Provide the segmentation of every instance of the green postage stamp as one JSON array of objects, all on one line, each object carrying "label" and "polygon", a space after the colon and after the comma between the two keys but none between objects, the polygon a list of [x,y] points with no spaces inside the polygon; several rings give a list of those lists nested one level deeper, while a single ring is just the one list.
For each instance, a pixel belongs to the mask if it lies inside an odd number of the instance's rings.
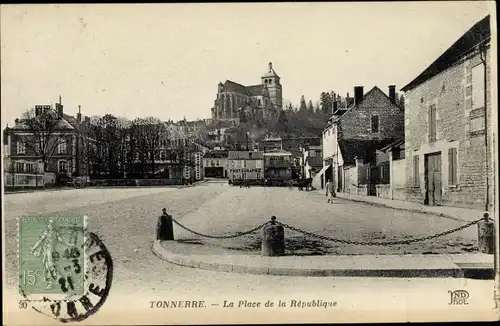
[{"label": "green postage stamp", "polygon": [[19,287],[22,294],[30,296],[40,294],[69,296],[82,294],[84,290],[85,261],[84,242],[85,216],[44,217],[40,216],[23,216],[19,222]]}]

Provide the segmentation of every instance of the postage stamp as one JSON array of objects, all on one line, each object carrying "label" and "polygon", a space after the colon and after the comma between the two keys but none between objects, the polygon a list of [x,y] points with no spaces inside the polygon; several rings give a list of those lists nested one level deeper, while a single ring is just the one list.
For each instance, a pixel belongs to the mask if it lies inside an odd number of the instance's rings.
[{"label": "postage stamp", "polygon": [[85,216],[50,217],[34,216],[25,216],[20,219],[19,230],[19,287],[21,292],[27,295],[47,294],[77,295],[83,293],[84,286],[85,252],[81,249],[85,240],[83,231],[85,227]]},{"label": "postage stamp", "polygon": [[43,217],[39,216],[25,216],[19,220],[19,291],[23,298],[19,306],[27,308],[29,304],[34,310],[63,322],[76,321],[82,321],[95,313],[104,303],[109,293],[111,286],[113,271],[112,259],[107,249],[97,235],[86,230],[86,216]]}]

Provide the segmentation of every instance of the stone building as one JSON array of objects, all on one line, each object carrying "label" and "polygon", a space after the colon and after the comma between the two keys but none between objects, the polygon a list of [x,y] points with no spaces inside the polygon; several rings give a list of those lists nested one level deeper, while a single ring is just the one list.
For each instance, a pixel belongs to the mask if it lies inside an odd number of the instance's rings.
[{"label": "stone building", "polygon": [[[76,118],[65,114],[61,100],[54,105],[36,105],[30,112],[29,117],[16,118],[14,127],[7,127],[4,131],[4,142],[8,149],[10,166],[6,167],[9,173],[20,175],[36,174],[35,180],[37,185],[42,185],[38,179],[44,179],[40,176],[48,172],[61,176],[89,176],[89,151],[96,142],[88,137],[88,128],[90,121],[87,116],[83,119],[79,108]],[[33,184],[23,177],[23,183]],[[42,121],[48,121],[43,128]]]},{"label": "stone building", "polygon": [[247,86],[228,80],[224,84],[219,82],[217,96],[212,109],[212,119],[216,121],[219,120],[227,120],[246,119],[267,121],[277,117],[279,111],[282,110],[282,86],[280,82],[280,78],[274,70],[270,62],[268,70],[261,78],[261,83],[256,85]]},{"label": "stone building", "polygon": [[470,29],[418,76],[402,89],[405,93],[405,134],[407,199],[430,205],[445,205],[469,207],[491,210],[494,200],[494,162],[493,158],[496,121],[492,120],[491,89],[491,65],[496,63],[491,62],[490,41],[490,19],[488,15]]},{"label": "stone building", "polygon": [[[404,137],[404,110],[396,104],[396,96],[395,85],[391,85],[388,90],[389,96],[376,86],[364,95],[363,86],[355,86],[354,91],[354,103],[346,109],[338,109],[329,120],[323,132],[323,167],[319,174],[322,175],[321,186],[323,187],[328,179],[332,180],[337,191],[363,193],[369,195],[375,195],[375,180],[364,177],[369,175],[361,172],[370,168],[376,163],[376,150]],[[372,177],[376,171],[372,171]],[[355,170],[348,170],[355,167]]]}]

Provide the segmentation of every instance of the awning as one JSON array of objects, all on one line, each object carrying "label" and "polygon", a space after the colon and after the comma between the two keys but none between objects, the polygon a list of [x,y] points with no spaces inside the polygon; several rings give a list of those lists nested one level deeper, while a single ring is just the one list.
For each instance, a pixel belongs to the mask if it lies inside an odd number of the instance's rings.
[{"label": "awning", "polygon": [[328,166],[324,166],[315,176],[317,176],[325,173],[325,172],[329,167],[330,169],[330,165],[326,165]]}]

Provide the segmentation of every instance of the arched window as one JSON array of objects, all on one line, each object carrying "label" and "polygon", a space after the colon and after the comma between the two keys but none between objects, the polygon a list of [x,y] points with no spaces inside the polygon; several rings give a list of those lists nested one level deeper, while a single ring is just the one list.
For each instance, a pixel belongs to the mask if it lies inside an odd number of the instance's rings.
[{"label": "arched window", "polygon": [[272,79],[269,79],[269,84],[272,84]]},{"label": "arched window", "polygon": [[258,99],[258,105],[261,106],[262,106],[262,104],[261,99]]},{"label": "arched window", "polygon": [[266,80],[265,78],[265,84],[269,83],[268,82],[267,78]]}]

